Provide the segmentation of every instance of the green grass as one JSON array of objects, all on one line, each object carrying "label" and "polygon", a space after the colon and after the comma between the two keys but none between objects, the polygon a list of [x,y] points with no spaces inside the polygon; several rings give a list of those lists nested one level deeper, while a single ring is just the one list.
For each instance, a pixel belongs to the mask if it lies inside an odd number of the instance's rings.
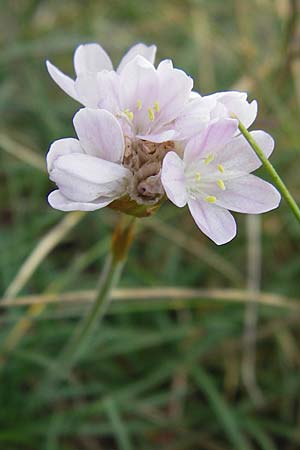
[{"label": "green grass", "polygon": [[[162,301],[142,299],[139,303],[128,298],[114,305],[87,350],[67,377],[62,377],[51,391],[40,388],[86,308],[84,302],[50,305],[34,317],[9,351],[5,351],[5,344],[15,325],[29,312],[26,307],[1,308],[0,349],[0,450],[292,450],[300,449],[300,387],[299,312],[264,305],[257,308],[256,351],[256,379],[264,401],[259,405],[249,390],[242,375],[247,354],[244,341],[246,302],[216,301],[204,297],[189,302],[185,299]],[[40,165],[52,140],[74,135],[71,119],[79,106],[56,87],[44,68],[46,58],[72,75],[72,51],[78,43],[93,41],[102,43],[116,64],[125,50],[136,41],[158,44],[158,59],[168,57],[194,77],[196,88],[204,93],[235,88],[244,89],[259,102],[259,115],[254,128],[263,128],[274,136],[277,147],[271,160],[299,203],[300,123],[299,17],[291,7],[299,8],[297,1],[249,0],[179,0],[80,1],[2,0],[0,20],[0,290],[3,295],[30,253],[47,233],[64,218],[65,214],[52,210],[46,202],[47,193],[54,188]],[[120,284],[121,288],[150,288],[162,286],[216,289],[238,288],[245,291],[249,283],[248,248],[256,243],[261,247],[261,290],[300,300],[300,227],[283,201],[280,208],[261,217],[261,238],[257,240],[245,216],[236,215],[239,228],[238,237],[228,245],[217,247],[201,234],[186,211],[165,203],[153,220],[143,218]],[[41,261],[17,295],[75,292],[94,288],[109,247],[110,236],[120,216],[108,209],[85,215]]]}]

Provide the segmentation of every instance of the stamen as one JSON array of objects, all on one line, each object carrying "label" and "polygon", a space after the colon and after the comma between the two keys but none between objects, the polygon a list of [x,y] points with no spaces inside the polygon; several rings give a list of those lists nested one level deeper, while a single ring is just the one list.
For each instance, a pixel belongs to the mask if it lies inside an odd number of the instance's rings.
[{"label": "stamen", "polygon": [[154,121],[155,117],[155,114],[152,108],[150,106],[148,109],[148,113],[149,119],[150,121]]},{"label": "stamen", "polygon": [[137,106],[138,111],[140,111],[142,107],[142,102],[139,98],[136,103],[136,108]]},{"label": "stamen", "polygon": [[154,110],[158,113],[160,110],[160,106],[158,101],[155,101],[154,104]]},{"label": "stamen", "polygon": [[219,179],[217,181],[217,185],[218,185],[220,189],[225,190],[226,188],[224,183],[223,180]]},{"label": "stamen", "polygon": [[214,160],[215,156],[211,153],[209,154],[208,154],[204,161],[207,165]]},{"label": "stamen", "polygon": [[130,121],[132,121],[134,117],[134,113],[128,109],[126,109],[125,108],[124,113]]},{"label": "stamen", "polygon": [[196,172],[195,175],[195,179],[196,181],[200,181],[201,179],[201,174],[198,172]]},{"label": "stamen", "polygon": [[215,196],[208,196],[205,198],[205,202],[206,201],[209,203],[215,203],[217,199]]},{"label": "stamen", "polygon": [[220,163],[217,167],[220,172],[223,173],[224,173],[225,169],[224,168]]}]

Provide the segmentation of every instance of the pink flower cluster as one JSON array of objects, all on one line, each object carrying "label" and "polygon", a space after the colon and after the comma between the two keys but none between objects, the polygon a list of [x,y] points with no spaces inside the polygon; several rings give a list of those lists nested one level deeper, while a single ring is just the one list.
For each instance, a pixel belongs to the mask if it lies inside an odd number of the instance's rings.
[{"label": "pink flower cluster", "polygon": [[[185,72],[173,67],[171,60],[162,60],[156,68],[154,64],[156,47],[137,44],[127,52],[115,71],[109,57],[100,45],[92,43],[78,46],[74,55],[75,81],[47,61],[47,68],[52,78],[66,93],[84,106],[75,115],[73,121],[78,139],[68,138],[57,140],[51,146],[47,156],[47,163],[50,179],[57,184],[58,189],[50,193],[48,200],[51,206],[62,211],[82,210],[90,211],[102,208],[119,199],[127,197],[138,205],[156,205],[166,196],[179,208],[187,205],[198,227],[217,244],[223,244],[233,239],[236,233],[236,223],[230,211],[255,214],[262,213],[276,208],[280,201],[280,195],[274,187],[251,173],[262,164],[247,142],[239,133],[237,117],[247,128],[255,121],[257,113],[257,101],[248,102],[246,93],[232,91],[203,96],[193,91],[193,81]],[[268,157],[273,152],[274,142],[271,136],[262,131],[251,131],[252,135]]]}]

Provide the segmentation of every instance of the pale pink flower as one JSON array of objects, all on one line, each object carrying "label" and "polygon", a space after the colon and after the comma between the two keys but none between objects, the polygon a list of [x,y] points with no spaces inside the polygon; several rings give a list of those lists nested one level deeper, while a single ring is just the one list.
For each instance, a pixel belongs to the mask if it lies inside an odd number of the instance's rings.
[{"label": "pale pink flower", "polygon": [[126,65],[119,76],[119,111],[116,115],[121,118],[123,123],[124,132],[131,140],[136,138],[159,143],[179,138],[178,133],[175,127],[175,119],[179,117],[189,100],[194,81],[183,71],[173,67],[172,61],[168,60],[164,60],[158,65],[157,70],[151,63],[141,56],[137,56]]},{"label": "pale pink flower", "polygon": [[[137,55],[132,59],[123,61],[120,72],[102,70],[98,73],[92,72],[79,75],[75,82],[75,88],[91,107],[82,110],[79,115],[86,118],[85,122],[80,126],[80,136],[75,115],[75,127],[81,143],[83,132],[92,142],[102,134],[103,140],[109,142],[109,133],[114,133],[116,128],[106,129],[107,116],[111,122],[119,123],[116,140],[122,129],[122,138],[125,145],[121,155],[119,151],[117,161],[111,158],[110,153],[114,153],[114,142],[110,142],[111,149],[107,144],[107,151],[102,159],[120,163],[118,167],[126,168],[127,178],[126,190],[123,183],[115,188],[115,183],[111,192],[99,192],[99,198],[87,199],[88,205],[84,205],[84,200],[81,195],[82,189],[77,190],[81,198],[77,194],[75,182],[75,197],[71,198],[58,175],[63,173],[56,170],[50,172],[50,177],[59,187],[59,191],[49,197],[51,205],[60,208],[76,209],[74,201],[78,201],[77,209],[99,208],[119,197],[127,195],[138,204],[154,205],[160,201],[164,194],[160,178],[161,164],[166,153],[175,148],[174,139],[178,137],[178,133],[174,126],[175,120],[189,101],[193,83],[192,79],[181,70],[173,68],[172,62],[168,60],[162,61],[156,69],[153,64],[142,56]],[[72,173],[68,180],[73,183],[77,176],[83,176],[83,170],[86,170],[86,182],[89,176],[89,165],[85,165],[81,172]],[[62,199],[62,195],[69,200],[73,201],[72,205],[58,204]],[[62,145],[60,140],[58,146],[58,152],[60,155]],[[83,149],[90,154],[89,150],[85,148],[86,143],[82,142]],[[64,171],[70,175],[68,167],[64,166]],[[81,162],[83,158],[76,155],[76,160]],[[72,155],[68,155],[68,162],[72,160]],[[102,125],[101,121],[102,115],[105,120]],[[60,158],[57,163],[65,161]],[[109,116],[103,115],[105,110]],[[99,154],[95,151],[95,155],[99,158]],[[97,116],[97,110],[102,112]]]},{"label": "pale pink flower", "polygon": [[[217,244],[223,244],[233,239],[236,234],[236,223],[229,210],[243,213],[258,214],[274,209],[280,204],[280,194],[272,185],[250,173],[261,166],[261,162],[243,136],[235,136],[237,131],[237,121],[229,119],[222,119],[209,125],[204,132],[193,138],[188,142],[185,148],[183,160],[173,150],[165,156],[162,167],[162,183],[168,198],[178,207],[182,207],[188,204],[189,209],[200,230]],[[274,149],[274,142],[271,136],[262,131],[252,131],[251,134],[268,158]]]},{"label": "pale pink flower", "polygon": [[47,156],[47,163],[50,179],[56,183],[59,189],[50,193],[48,200],[52,207],[64,211],[80,210],[85,211],[91,211],[105,207],[116,199],[126,194],[132,176],[131,171],[122,165],[125,147],[123,133],[119,123],[109,111],[84,108],[78,111],[74,118],[74,126],[79,139],[69,138],[57,140],[51,146]]},{"label": "pale pink flower", "polygon": [[227,91],[223,92],[219,92],[209,95],[203,96],[193,91],[190,100],[186,105],[180,116],[177,118],[175,126],[179,133],[181,138],[188,139],[202,131],[213,121],[217,121],[222,118],[228,118],[237,117],[247,129],[253,123],[257,115],[257,103],[255,99],[250,103],[247,99],[247,93],[235,91]]},{"label": "pale pink flower", "polygon": [[148,47],[141,43],[132,47],[123,58],[117,70],[115,72],[109,57],[103,49],[97,44],[80,45],[76,50],[74,56],[74,66],[76,74],[76,79],[72,80],[47,61],[47,67],[50,74],[60,87],[72,97],[87,107],[105,109],[115,115],[120,122],[126,136],[130,139],[135,138],[143,139],[153,142],[163,142],[172,139],[181,139],[181,130],[179,133],[175,126],[175,122],[189,102],[194,81],[183,71],[175,68],[170,60],[163,60],[156,69],[153,64],[156,50],[155,46]]}]

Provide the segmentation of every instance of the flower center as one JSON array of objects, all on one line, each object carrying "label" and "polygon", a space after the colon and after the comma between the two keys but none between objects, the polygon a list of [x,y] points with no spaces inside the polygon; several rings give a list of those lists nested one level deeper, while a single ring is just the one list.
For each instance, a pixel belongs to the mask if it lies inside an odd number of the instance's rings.
[{"label": "flower center", "polygon": [[224,191],[226,187],[224,180],[224,174],[225,170],[222,164],[215,164],[215,156],[212,152],[201,159],[191,163],[185,169],[185,176],[188,195],[193,199],[201,198],[209,203],[215,203],[217,200],[216,186],[218,190]]},{"label": "flower center", "polygon": [[153,122],[155,120],[157,115],[160,111],[160,105],[158,101],[154,101],[152,105],[148,107],[146,107],[143,103],[141,99],[137,99],[135,106],[132,109],[128,108],[125,109],[118,114],[119,117],[124,117],[128,122],[131,126],[134,120],[138,115],[139,113],[143,113],[143,109],[145,111],[147,115],[147,119],[149,122]]},{"label": "flower center", "polygon": [[154,143],[149,141],[138,139],[131,139],[127,137],[125,139],[126,144],[123,165],[130,170],[133,174],[131,185],[129,189],[129,193],[130,197],[140,204],[153,204],[158,202],[164,194],[164,190],[161,181],[161,170],[162,162],[166,153],[174,149],[174,141],[169,141],[162,143]]}]

